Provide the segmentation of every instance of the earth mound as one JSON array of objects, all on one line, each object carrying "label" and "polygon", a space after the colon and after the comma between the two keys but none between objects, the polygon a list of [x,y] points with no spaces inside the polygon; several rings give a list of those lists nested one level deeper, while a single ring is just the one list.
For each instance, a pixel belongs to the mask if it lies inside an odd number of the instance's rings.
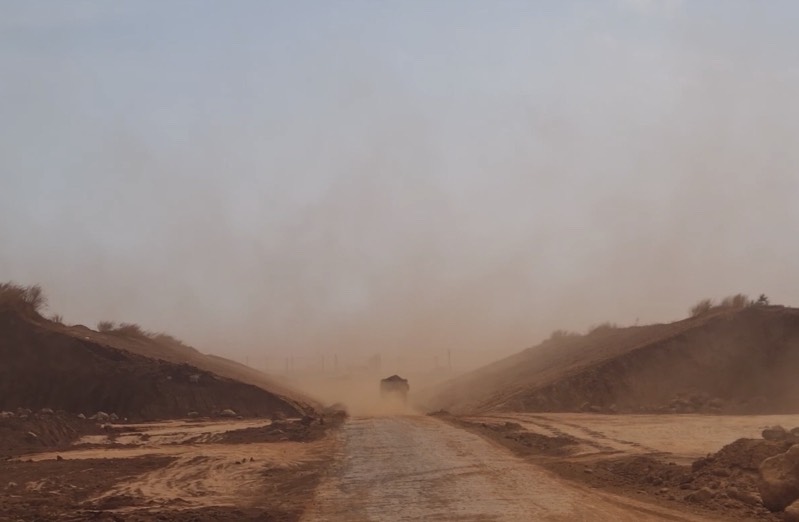
[{"label": "earth mound", "polygon": [[782,520],[781,516],[770,511],[764,504],[759,483],[759,470],[765,461],[784,453],[792,444],[787,440],[739,439],[721,448],[718,452],[696,460],[689,466],[668,462],[655,455],[629,456],[588,461],[544,461],[542,465],[566,478],[585,483],[593,487],[608,489],[674,503],[684,509],[692,507],[719,515],[725,520]]},{"label": "earth mound", "polygon": [[219,414],[228,410],[244,416],[282,414],[295,417],[314,411],[312,405],[251,383],[257,379],[251,375],[250,384],[227,376],[247,373],[243,369],[215,372],[211,370],[224,367],[235,368],[235,363],[204,363],[202,354],[188,347],[181,348],[187,355],[182,360],[178,349],[167,349],[155,340],[122,340],[81,327],[67,327],[42,318],[36,314],[22,313],[12,307],[0,307],[0,410],[15,410],[19,408],[62,410],[74,414],[92,415],[98,412],[114,413],[121,418],[152,420],[166,418],[185,417],[189,411],[203,416]]},{"label": "earth mound", "polygon": [[86,434],[99,433],[101,429],[97,423],[59,412],[35,413],[25,409],[20,409],[15,412],[0,412],[0,460],[13,455],[65,448],[81,436]]},{"label": "earth mound", "polygon": [[799,371],[799,309],[776,306],[750,306],[740,309],[719,309],[675,323],[623,328],[599,328],[589,334],[555,336],[537,346],[453,380],[427,393],[422,404],[430,410],[446,409],[455,413],[495,411],[551,412],[555,411],[632,412],[785,413],[799,411],[799,381],[794,378]]}]

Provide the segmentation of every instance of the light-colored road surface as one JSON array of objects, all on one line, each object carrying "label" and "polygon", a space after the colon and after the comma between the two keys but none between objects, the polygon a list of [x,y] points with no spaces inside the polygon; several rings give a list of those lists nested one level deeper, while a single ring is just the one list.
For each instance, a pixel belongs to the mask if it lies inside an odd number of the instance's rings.
[{"label": "light-colored road surface", "polygon": [[666,509],[580,487],[563,481],[546,471],[516,457],[478,436],[429,417],[417,416],[353,418],[340,432],[338,461],[318,490],[315,500],[306,513],[304,521],[403,521],[407,520],[444,521],[587,521],[698,520]]}]

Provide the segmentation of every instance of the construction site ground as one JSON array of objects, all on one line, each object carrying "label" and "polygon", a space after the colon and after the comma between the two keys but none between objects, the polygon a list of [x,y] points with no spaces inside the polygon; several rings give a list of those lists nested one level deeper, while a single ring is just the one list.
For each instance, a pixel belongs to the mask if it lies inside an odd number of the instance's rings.
[{"label": "construction site ground", "polygon": [[188,420],[111,426],[83,436],[71,446],[8,457],[0,465],[0,520],[302,520],[306,521],[437,520],[594,520],[777,520],[761,506],[685,499],[693,490],[651,480],[666,471],[686,473],[692,462],[741,437],[758,437],[761,428],[775,424],[799,426],[799,416],[513,414],[465,417],[412,415],[376,415],[352,418],[336,429],[310,426],[298,419],[285,421],[251,420]]}]

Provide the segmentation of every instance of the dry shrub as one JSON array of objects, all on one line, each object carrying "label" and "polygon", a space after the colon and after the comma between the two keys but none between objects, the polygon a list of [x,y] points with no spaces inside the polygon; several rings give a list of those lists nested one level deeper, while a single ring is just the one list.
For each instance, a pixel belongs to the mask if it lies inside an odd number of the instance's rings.
[{"label": "dry shrub", "polygon": [[762,293],[758,300],[754,301],[744,294],[739,293],[728,296],[723,299],[716,306],[711,299],[704,299],[700,301],[690,309],[690,314],[693,318],[713,310],[719,310],[728,309],[735,310],[757,305],[768,305],[770,300]]},{"label": "dry shrub", "polygon": [[163,347],[175,347],[193,350],[195,349],[175,337],[165,333],[155,333],[147,331],[137,324],[133,323],[117,323],[110,321],[100,321],[97,326],[98,331],[110,335],[131,339],[136,339],[149,341],[160,345]]},{"label": "dry shrub", "polygon": [[153,335],[143,329],[138,324],[132,323],[121,323],[118,325],[111,321],[102,321],[97,324],[98,331],[107,334],[122,337],[144,339],[151,339]]},{"label": "dry shrub", "polygon": [[62,315],[58,314],[55,314],[50,317],[50,321],[58,324],[63,325],[63,319]]},{"label": "dry shrub", "polygon": [[578,337],[580,334],[573,332],[561,329],[557,329],[551,333],[550,338],[552,340],[562,340],[570,338]]},{"label": "dry shrub", "polygon": [[724,298],[718,307],[725,308],[739,309],[749,306],[753,302],[745,295],[740,293],[738,294],[732,295]]},{"label": "dry shrub", "polygon": [[100,321],[97,325],[97,331],[104,333],[112,333],[116,328],[116,324],[111,321]]},{"label": "dry shrub", "polygon": [[121,323],[114,332],[115,333],[122,336],[140,338],[150,338],[149,334],[141,328],[138,324],[132,323]]},{"label": "dry shrub", "polygon": [[165,344],[174,344],[183,345],[184,343],[178,339],[168,334],[164,333],[156,333],[151,336],[154,341]]},{"label": "dry shrub", "polygon": [[26,315],[39,316],[41,311],[47,306],[47,299],[42,289],[39,285],[22,286],[13,282],[7,282],[5,283],[0,283],[0,306],[13,309]]},{"label": "dry shrub", "polygon": [[613,330],[617,329],[618,325],[614,323],[608,322],[604,322],[589,328],[588,335],[606,333]]},{"label": "dry shrub", "polygon": [[713,309],[714,307],[713,301],[710,299],[703,299],[693,306],[690,310],[690,317],[696,317],[706,313]]},{"label": "dry shrub", "polygon": [[155,334],[150,334],[151,339],[157,343],[168,346],[175,346],[183,348],[187,348],[191,349],[191,347],[180,340],[168,334],[164,333],[157,333]]}]

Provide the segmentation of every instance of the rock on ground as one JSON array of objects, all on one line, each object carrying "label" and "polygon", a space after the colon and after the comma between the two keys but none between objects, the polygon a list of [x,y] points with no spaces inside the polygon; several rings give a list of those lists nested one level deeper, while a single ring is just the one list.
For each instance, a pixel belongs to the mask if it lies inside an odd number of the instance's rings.
[{"label": "rock on ground", "polygon": [[792,446],[787,452],[765,459],[760,467],[758,486],[764,505],[772,511],[781,511],[799,499],[799,444]]},{"label": "rock on ground", "polygon": [[799,522],[799,501],[795,501],[789,506],[784,510],[783,520],[787,522]]}]

